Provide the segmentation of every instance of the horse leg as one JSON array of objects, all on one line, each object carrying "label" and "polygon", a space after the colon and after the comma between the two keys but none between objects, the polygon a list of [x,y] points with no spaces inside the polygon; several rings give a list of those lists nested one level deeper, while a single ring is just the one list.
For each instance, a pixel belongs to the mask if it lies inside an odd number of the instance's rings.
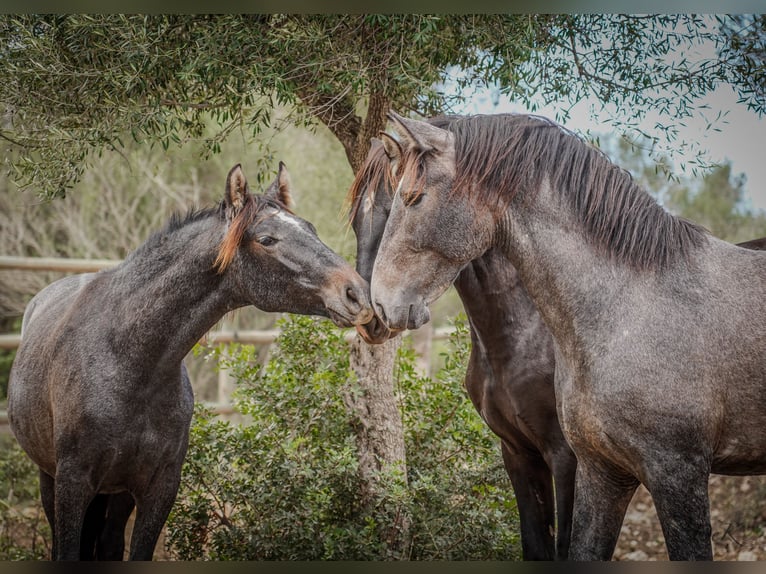
[{"label": "horse leg", "polygon": [[565,455],[555,457],[552,465],[555,489],[557,522],[556,539],[556,560],[567,560],[568,556],[571,537],[575,484],[575,479],[577,460],[574,454],[569,451]]},{"label": "horse leg", "polygon": [[130,516],[135,506],[135,502],[131,493],[127,491],[111,495],[109,499],[106,516],[106,521],[96,548],[98,560],[122,561],[124,556],[125,536],[125,529]]},{"label": "horse leg", "polygon": [[40,488],[42,505],[51,530],[52,539],[51,544],[51,560],[57,560],[56,530],[55,525],[55,479],[40,469],[39,476]]},{"label": "horse leg", "polygon": [[607,561],[611,559],[619,536],[624,516],[631,499],[639,483],[635,477],[589,460],[578,459],[575,477],[574,507],[572,521],[572,531],[569,555],[569,560],[584,561]]},{"label": "horse leg", "polygon": [[137,512],[130,545],[130,560],[152,560],[156,544],[166,520],[175,501],[180,483],[180,466],[158,478],[146,491],[142,496],[138,496],[136,502]]},{"label": "horse leg", "polygon": [[685,460],[664,466],[647,478],[646,485],[653,498],[666,543],[670,560],[713,560],[708,488],[709,476],[709,467]]},{"label": "horse leg", "polygon": [[97,494],[89,504],[85,515],[80,542],[80,560],[84,561],[94,560],[96,556],[96,544],[104,526],[108,499],[109,495],[103,494]]},{"label": "horse leg", "polygon": [[58,464],[55,482],[55,504],[56,552],[57,560],[79,560],[81,547],[81,535],[88,507],[95,494],[89,480],[76,471],[72,472],[68,465]]},{"label": "horse leg", "polygon": [[521,532],[522,556],[524,560],[553,560],[555,556],[554,543],[554,504],[552,478],[549,468],[542,457],[516,454],[502,440],[501,445],[504,464],[512,484],[517,502]]}]

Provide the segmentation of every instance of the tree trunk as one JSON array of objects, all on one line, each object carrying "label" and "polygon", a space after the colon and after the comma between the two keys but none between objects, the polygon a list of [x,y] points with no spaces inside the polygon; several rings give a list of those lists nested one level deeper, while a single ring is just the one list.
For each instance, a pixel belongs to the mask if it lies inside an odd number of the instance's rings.
[{"label": "tree trunk", "polygon": [[[407,471],[403,424],[394,389],[393,368],[397,350],[401,342],[399,336],[381,345],[368,345],[357,335],[350,344],[350,361],[358,379],[359,393],[346,395],[345,400],[354,418],[359,461],[359,471],[363,486],[363,505],[372,504],[380,492],[380,472],[396,472],[406,484]],[[390,101],[382,92],[373,91],[369,98],[367,114],[363,120],[351,112],[351,102],[335,101],[332,106],[323,105],[309,92],[304,97],[304,101],[333,133],[343,146],[352,169],[356,173],[363,163],[370,148],[370,139],[385,128]],[[400,556],[406,546],[409,526],[407,513],[402,509],[389,527],[382,534],[392,556]]]},{"label": "tree trunk", "polygon": [[[393,378],[393,367],[397,350],[400,344],[400,336],[379,345],[368,345],[357,335],[350,344],[351,364],[358,378],[359,394],[346,394],[345,400],[354,417],[359,460],[359,471],[363,484],[363,505],[372,504],[379,491],[379,476],[381,472],[396,472],[406,484],[407,478],[406,455],[402,419],[395,393]],[[406,512],[402,509],[392,525],[382,534],[392,555],[399,555],[406,545],[409,524]]]}]

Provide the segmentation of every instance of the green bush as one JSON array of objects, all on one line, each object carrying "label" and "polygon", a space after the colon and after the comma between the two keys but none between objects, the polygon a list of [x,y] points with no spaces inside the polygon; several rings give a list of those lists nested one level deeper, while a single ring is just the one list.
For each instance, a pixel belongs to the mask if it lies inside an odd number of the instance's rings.
[{"label": "green bush", "polygon": [[[245,424],[219,420],[201,406],[197,407],[179,495],[168,522],[167,544],[170,554],[177,559],[246,560],[388,560],[392,559],[437,560],[483,559],[506,560],[519,557],[517,512],[510,485],[503,469],[497,441],[473,409],[462,385],[469,347],[465,320],[460,320],[444,367],[433,380],[416,375],[413,350],[406,342],[400,349],[395,374],[405,427],[408,477],[379,476],[381,486],[373,503],[363,504],[353,423],[342,397],[357,390],[344,335],[328,321],[292,316],[280,322],[282,332],[266,365],[259,366],[251,346],[218,347],[212,354],[236,378],[235,408],[247,417]],[[405,549],[388,547],[388,534],[393,524],[401,524],[404,514],[410,531]]]},{"label": "green bush", "polygon": [[50,530],[40,502],[37,466],[27,456],[11,436],[0,436],[0,561],[46,559],[50,556]]}]

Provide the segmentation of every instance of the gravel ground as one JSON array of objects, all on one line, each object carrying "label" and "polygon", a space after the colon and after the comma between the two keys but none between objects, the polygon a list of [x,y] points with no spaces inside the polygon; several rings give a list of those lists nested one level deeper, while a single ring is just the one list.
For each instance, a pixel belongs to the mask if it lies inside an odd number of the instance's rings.
[{"label": "gravel ground", "polygon": [[[715,560],[726,561],[745,561],[766,560],[766,476],[744,477],[735,477],[712,475],[709,488],[711,507],[712,539]],[[634,496],[626,514],[621,534],[614,556],[614,560],[639,561],[668,560],[664,539],[650,494],[642,485]]]},{"label": "gravel ground", "polygon": [[[712,474],[709,489],[711,504],[712,539],[715,561],[743,561],[766,560],[766,476],[742,477],[727,477]],[[662,533],[651,496],[642,485],[637,491],[626,513],[613,560],[626,561],[667,561],[668,557]],[[157,545],[154,559],[162,561],[171,559],[164,547],[164,535]],[[133,526],[130,520],[129,529]]]}]

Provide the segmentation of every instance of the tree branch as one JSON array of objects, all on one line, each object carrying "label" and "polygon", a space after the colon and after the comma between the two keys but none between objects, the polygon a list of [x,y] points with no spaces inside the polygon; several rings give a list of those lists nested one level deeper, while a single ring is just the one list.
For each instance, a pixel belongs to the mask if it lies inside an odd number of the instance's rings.
[{"label": "tree branch", "polygon": [[317,94],[308,86],[298,86],[296,91],[300,99],[308,108],[311,113],[326,125],[342,144],[345,150],[348,161],[355,173],[361,163],[355,164],[357,140],[362,126],[360,118],[354,113],[354,109],[350,102],[342,97]]}]

